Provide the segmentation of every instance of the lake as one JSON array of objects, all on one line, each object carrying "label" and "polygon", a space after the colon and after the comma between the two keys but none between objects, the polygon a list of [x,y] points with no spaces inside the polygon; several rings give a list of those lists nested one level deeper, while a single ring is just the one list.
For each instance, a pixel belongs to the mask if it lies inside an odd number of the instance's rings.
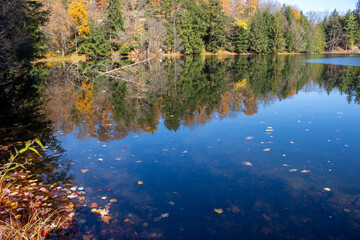
[{"label": "lake", "polygon": [[[73,64],[37,66],[35,70],[42,80],[37,95],[30,100],[22,99],[24,105],[13,116],[2,113],[1,144],[39,137],[49,147],[43,160],[38,162],[33,169],[44,182],[55,182],[65,188],[75,187],[84,192],[85,199],[80,201],[76,226],[77,238],[116,239],[360,239],[360,105],[360,61],[358,57],[342,58],[336,57],[336,63],[322,55],[299,56],[276,56],[188,57],[163,60],[155,60],[124,69],[118,73],[103,73],[121,66],[107,61],[83,63],[77,66]],[[108,211],[106,215],[95,213],[96,208]],[[319,64],[303,61],[310,59],[321,59]]]}]

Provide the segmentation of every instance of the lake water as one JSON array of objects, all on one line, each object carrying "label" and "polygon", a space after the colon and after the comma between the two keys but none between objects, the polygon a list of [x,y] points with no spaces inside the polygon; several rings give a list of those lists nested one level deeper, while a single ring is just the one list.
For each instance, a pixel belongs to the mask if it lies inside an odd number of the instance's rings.
[{"label": "lake water", "polygon": [[[37,136],[49,147],[46,158],[35,169],[45,181],[84,188],[85,200],[80,201],[82,206],[79,210],[78,235],[100,239],[360,239],[360,233],[360,105],[360,73],[359,58],[336,58],[336,63],[355,66],[340,66],[302,62],[308,58],[324,58],[313,56],[245,56],[221,58],[190,57],[151,62],[128,69],[111,78],[98,74],[115,67],[112,63],[87,63],[77,67],[70,65],[39,67],[40,76],[44,79],[37,98],[42,100],[39,111],[24,114],[21,121],[2,115],[10,127],[1,130],[4,142],[22,140]],[[107,219],[91,211],[96,202],[99,208],[110,210]],[[324,59],[323,63],[336,64]]]}]

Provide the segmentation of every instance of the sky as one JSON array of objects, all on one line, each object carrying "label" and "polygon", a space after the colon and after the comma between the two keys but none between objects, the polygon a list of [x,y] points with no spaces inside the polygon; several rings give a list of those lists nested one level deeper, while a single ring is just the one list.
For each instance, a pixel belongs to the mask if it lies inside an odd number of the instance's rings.
[{"label": "sky", "polygon": [[321,12],[325,11],[332,12],[335,8],[340,12],[346,13],[345,12],[350,9],[354,11],[357,0],[278,0],[278,2],[287,4],[288,5],[296,6],[305,13],[311,11],[316,11]]}]

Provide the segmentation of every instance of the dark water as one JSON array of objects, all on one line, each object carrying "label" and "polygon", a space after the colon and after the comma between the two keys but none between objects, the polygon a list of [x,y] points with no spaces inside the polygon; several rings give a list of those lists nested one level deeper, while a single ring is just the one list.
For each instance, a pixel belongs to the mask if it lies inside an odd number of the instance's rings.
[{"label": "dark water", "polygon": [[[80,235],[102,239],[359,239],[360,235],[360,105],[360,68],[353,66],[338,66],[301,62],[308,56],[253,56],[249,57],[212,58],[192,57],[151,62],[125,71],[115,77],[132,81],[128,82],[99,75],[99,71],[105,71],[112,68],[111,63],[89,63],[79,66],[54,66],[39,70],[43,82],[39,88],[39,97],[42,101],[36,116],[27,124],[7,117],[5,123],[12,121],[21,134],[11,141],[38,135],[50,146],[47,161],[39,164],[43,179],[76,185],[85,189],[85,200],[79,216],[81,224],[77,225]],[[112,219],[102,219],[99,214],[91,213],[93,203],[99,204],[97,208],[107,208]],[[15,130],[3,127],[1,133],[5,142],[9,141]],[[358,58],[343,58],[344,62],[353,61],[358,65]],[[222,208],[223,213],[217,215],[213,210]],[[60,157],[52,157],[56,152]]]}]

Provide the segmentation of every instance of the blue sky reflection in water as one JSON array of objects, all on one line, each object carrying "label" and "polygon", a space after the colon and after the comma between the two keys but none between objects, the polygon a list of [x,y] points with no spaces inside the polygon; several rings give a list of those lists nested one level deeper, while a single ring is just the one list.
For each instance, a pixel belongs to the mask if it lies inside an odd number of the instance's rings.
[{"label": "blue sky reflection in water", "polygon": [[[298,72],[297,76],[284,74],[286,67],[278,72],[269,66],[267,73],[273,76],[281,76],[281,81],[273,77],[256,86],[257,76],[251,69],[266,65],[276,68],[274,60],[259,57],[255,59],[247,58],[238,69],[234,63],[227,65],[239,73],[233,81],[237,90],[248,85],[248,90],[238,93],[245,96],[252,85],[252,96],[240,100],[240,104],[246,105],[250,98],[256,99],[257,104],[252,111],[235,107],[225,115],[220,107],[201,116],[211,104],[203,109],[196,108],[192,121],[180,113],[169,114],[165,109],[169,108],[164,101],[156,109],[160,111],[152,121],[156,126],[144,127],[138,118],[139,126],[119,137],[101,141],[94,132],[80,133],[87,127],[75,126],[71,133],[58,135],[69,159],[73,160],[72,172],[80,186],[85,188],[87,207],[83,210],[86,223],[80,228],[83,233],[93,234],[100,239],[118,238],[131,239],[337,239],[358,239],[360,219],[360,150],[358,141],[360,133],[360,107],[349,95],[355,96],[358,87],[346,80],[350,90],[343,88],[344,82],[332,84],[344,78],[346,71],[360,70],[356,68],[318,66],[310,63],[300,63],[299,59],[287,58],[284,65],[291,69],[298,65],[305,69],[317,68],[304,77],[299,69],[292,69],[288,72]],[[90,212],[92,203],[97,203],[102,208],[108,205],[112,220],[107,224],[101,222],[100,216]],[[115,131],[120,124],[110,117],[103,126],[97,125],[95,131],[104,128],[106,124],[112,127],[105,135],[116,135]],[[287,85],[293,85],[285,95],[274,90],[264,94],[260,89],[278,84],[284,90]],[[345,73],[327,81],[317,80],[334,70]],[[190,62],[194,65],[200,64],[204,72],[211,72],[216,66],[203,62]],[[194,96],[182,91],[179,102],[186,103]],[[233,104],[238,100],[223,101],[229,92],[225,91],[221,93],[223,100],[216,105]],[[187,65],[185,60],[180,69],[181,74],[196,71],[184,69]],[[180,124],[170,125],[171,119],[178,117]],[[304,84],[293,84],[301,78],[307,79]],[[220,215],[213,212],[215,208],[224,210]],[[109,206],[109,199],[118,200]],[[85,174],[80,169],[90,169]],[[139,109],[145,106],[141,104],[135,107]],[[155,99],[165,99],[164,95]],[[295,85],[302,89],[293,89]],[[137,181],[144,181],[142,186]]]}]

